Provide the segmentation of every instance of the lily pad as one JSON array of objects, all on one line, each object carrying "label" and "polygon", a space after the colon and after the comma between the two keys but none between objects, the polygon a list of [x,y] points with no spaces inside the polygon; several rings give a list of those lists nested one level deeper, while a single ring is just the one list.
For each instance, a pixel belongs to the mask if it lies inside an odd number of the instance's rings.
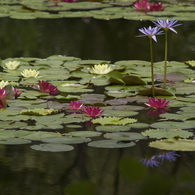
[{"label": "lily pad", "polygon": [[120,133],[116,132],[118,133],[106,133],[104,136],[105,138],[119,140],[126,141],[130,140],[129,141],[137,140],[146,139],[148,139],[139,133],[131,132],[123,132],[125,133],[121,132]]},{"label": "lily pad", "polygon": [[49,152],[61,152],[70,151],[74,149],[74,147],[69,145],[63,144],[40,144],[38,145],[32,145],[30,148],[35,150]]},{"label": "lily pad", "polygon": [[128,126],[120,126],[106,125],[107,126],[103,125],[101,126],[97,126],[96,129],[97,131],[110,132],[114,132],[125,131],[129,131],[130,129],[130,127]]},{"label": "lily pad", "polygon": [[133,142],[122,142],[115,140],[97,140],[99,141],[95,141],[88,143],[88,146],[92,147],[103,148],[122,148],[131,147],[135,145],[135,143]]},{"label": "lily pad", "polygon": [[22,139],[18,138],[9,138],[11,139],[4,140],[0,140],[0,144],[11,145],[16,145],[25,144],[29,144],[32,142],[29,140]]},{"label": "lily pad", "polygon": [[94,137],[99,136],[102,134],[100,132],[90,131],[74,131],[69,133],[68,134],[68,135],[76,137]]},{"label": "lily pad", "polygon": [[158,148],[163,150],[167,150],[182,151],[195,151],[195,140],[181,139],[165,139],[163,140],[152,142],[148,145],[151,147],[153,147]]},{"label": "lily pad", "polygon": [[150,129],[148,130],[147,130],[141,133],[144,136],[149,136],[151,138],[155,138],[159,139],[164,138],[187,138],[194,135],[192,134],[194,133],[183,130],[179,129]]},{"label": "lily pad", "polygon": [[137,119],[132,118],[128,118],[112,117],[100,117],[102,118],[93,119],[92,122],[95,123],[99,123],[103,125],[110,125],[108,124],[115,125],[123,125],[131,123],[133,123],[137,122]]}]

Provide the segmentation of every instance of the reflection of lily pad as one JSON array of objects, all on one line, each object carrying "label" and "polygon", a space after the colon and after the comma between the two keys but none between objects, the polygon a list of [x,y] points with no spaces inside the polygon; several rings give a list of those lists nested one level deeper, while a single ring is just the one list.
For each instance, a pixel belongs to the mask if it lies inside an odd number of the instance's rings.
[{"label": "reflection of lily pad", "polygon": [[131,142],[125,143],[127,142],[120,142],[116,140],[97,140],[99,141],[95,141],[88,143],[88,146],[100,148],[120,148],[131,147],[135,145],[135,143]]},{"label": "reflection of lily pad", "polygon": [[152,142],[148,145],[151,147],[153,147],[165,150],[183,151],[195,151],[195,140],[181,139],[178,140],[174,139],[166,139],[164,140],[163,140]]}]

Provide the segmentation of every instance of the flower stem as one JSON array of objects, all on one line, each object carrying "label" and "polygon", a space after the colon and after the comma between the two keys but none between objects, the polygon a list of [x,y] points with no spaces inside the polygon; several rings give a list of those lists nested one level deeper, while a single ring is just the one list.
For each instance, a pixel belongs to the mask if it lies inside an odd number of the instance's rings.
[{"label": "flower stem", "polygon": [[151,67],[151,71],[152,85],[152,97],[156,96],[155,95],[154,88],[154,72],[153,57],[153,50],[152,43],[152,39],[150,36],[150,53]]},{"label": "flower stem", "polygon": [[167,39],[168,35],[167,37],[168,31],[169,30],[165,30],[165,52],[164,67],[164,81],[163,88],[166,88],[166,84],[167,78],[166,80],[167,68],[167,60],[168,46],[168,39],[167,41],[168,37]]}]

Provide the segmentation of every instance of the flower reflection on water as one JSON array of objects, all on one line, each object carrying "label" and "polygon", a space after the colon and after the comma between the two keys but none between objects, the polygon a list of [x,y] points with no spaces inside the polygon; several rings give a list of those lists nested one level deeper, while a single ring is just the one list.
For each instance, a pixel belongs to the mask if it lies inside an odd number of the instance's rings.
[{"label": "flower reflection on water", "polygon": [[164,114],[170,111],[169,109],[165,107],[166,108],[158,108],[156,109],[152,108],[148,111],[147,115],[154,117],[158,117],[159,115]]},{"label": "flower reflection on water", "polygon": [[167,160],[171,162],[172,162],[177,160],[177,156],[178,157],[182,156],[178,154],[174,151],[162,151],[160,154],[151,156],[145,158],[140,160],[141,163],[143,164],[147,167],[153,167],[151,168],[159,166],[165,161],[163,160]]}]

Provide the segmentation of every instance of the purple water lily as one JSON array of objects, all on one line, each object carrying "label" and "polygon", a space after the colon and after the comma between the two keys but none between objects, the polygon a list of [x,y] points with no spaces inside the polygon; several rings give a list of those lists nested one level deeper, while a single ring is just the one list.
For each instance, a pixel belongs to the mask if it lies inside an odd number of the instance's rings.
[{"label": "purple water lily", "polygon": [[156,35],[158,35],[162,34],[162,30],[161,32],[159,27],[153,27],[149,26],[148,28],[144,28],[146,27],[139,29],[140,32],[144,34],[145,35],[138,35],[141,36],[149,36],[147,37],[151,38],[156,42],[157,42]]},{"label": "purple water lily", "polygon": [[172,27],[176,27],[182,25],[180,24],[175,24],[179,21],[177,19],[173,19],[169,21],[168,19],[166,20],[158,19],[155,21],[152,22],[157,26],[155,27],[162,28],[166,31],[170,29],[172,31],[176,33],[178,32]]}]

